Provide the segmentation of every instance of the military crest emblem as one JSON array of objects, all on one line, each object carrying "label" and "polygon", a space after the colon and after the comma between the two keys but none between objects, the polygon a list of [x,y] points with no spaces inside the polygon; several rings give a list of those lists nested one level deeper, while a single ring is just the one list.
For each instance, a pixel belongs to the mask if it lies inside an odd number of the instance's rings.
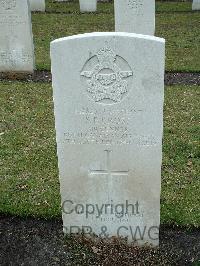
[{"label": "military crest emblem", "polygon": [[106,46],[98,51],[96,55],[92,56],[86,63],[83,68],[81,72],[81,76],[85,79],[87,88],[87,92],[89,95],[95,102],[108,104],[117,103],[121,101],[124,96],[128,93],[129,88],[129,84],[128,80],[133,77],[133,72],[127,62],[121,57],[116,54],[110,47]]}]

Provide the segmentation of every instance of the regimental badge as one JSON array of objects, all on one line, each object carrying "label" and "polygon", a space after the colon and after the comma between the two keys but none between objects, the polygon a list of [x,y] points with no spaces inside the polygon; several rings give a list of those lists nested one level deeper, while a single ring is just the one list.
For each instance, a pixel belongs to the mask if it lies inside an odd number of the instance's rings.
[{"label": "regimental badge", "polygon": [[[90,97],[96,102],[108,104],[117,103],[121,101],[124,96],[128,93],[129,87],[128,79],[129,79],[133,76],[133,72],[128,64],[126,60],[116,54],[110,47],[106,46],[98,51],[96,55],[92,56],[86,63],[83,68],[81,72],[81,76],[85,78],[87,86],[87,91]],[[123,67],[125,69],[120,69]]]}]

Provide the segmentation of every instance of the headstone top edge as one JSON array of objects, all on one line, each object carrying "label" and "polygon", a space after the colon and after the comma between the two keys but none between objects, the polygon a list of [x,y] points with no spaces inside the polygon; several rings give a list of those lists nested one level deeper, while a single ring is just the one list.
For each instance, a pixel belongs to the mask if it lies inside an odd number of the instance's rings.
[{"label": "headstone top edge", "polygon": [[159,42],[165,44],[165,39],[163,38],[156,37],[149,35],[138,34],[134,33],[122,32],[93,32],[91,33],[87,33],[74,35],[57,39],[51,42],[51,46],[54,45],[55,45],[61,42],[66,41],[80,39],[95,37],[130,37],[140,39],[147,39],[153,41]]}]

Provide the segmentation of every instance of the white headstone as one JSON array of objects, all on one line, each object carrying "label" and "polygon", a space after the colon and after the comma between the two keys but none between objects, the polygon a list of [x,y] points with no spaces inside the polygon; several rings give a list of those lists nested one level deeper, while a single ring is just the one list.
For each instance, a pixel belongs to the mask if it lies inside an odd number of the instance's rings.
[{"label": "white headstone", "polygon": [[45,0],[29,0],[30,4],[30,7],[31,11],[39,11],[44,12],[45,10]]},{"label": "white headstone", "polygon": [[164,82],[164,55],[165,43],[164,39],[128,33],[90,33],[56,40],[51,43],[51,51],[54,107],[57,139],[57,146],[62,202],[64,231],[69,234],[85,230],[87,234],[91,231],[98,235],[119,236],[128,237],[129,242],[136,240],[137,244],[142,245],[147,242],[149,244],[158,245],[158,240],[160,217],[160,198],[162,145]]},{"label": "white headstone", "polygon": [[200,0],[193,0],[192,6],[192,10],[200,10]]},{"label": "white headstone", "polygon": [[97,9],[97,0],[79,0],[80,7],[80,11],[83,12],[95,12]]},{"label": "white headstone", "polygon": [[114,2],[115,18],[115,31],[124,32],[129,32],[150,35],[154,35],[155,31],[155,0],[115,0]]},{"label": "white headstone", "polygon": [[0,72],[33,72],[34,66],[34,59],[33,42],[30,12],[29,7],[27,0],[1,0],[0,3]]}]

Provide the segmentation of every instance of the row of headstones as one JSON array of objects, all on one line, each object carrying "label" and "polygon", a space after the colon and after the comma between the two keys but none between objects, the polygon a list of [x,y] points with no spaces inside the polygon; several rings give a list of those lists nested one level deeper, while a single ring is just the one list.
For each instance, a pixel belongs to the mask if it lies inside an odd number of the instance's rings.
[{"label": "row of headstones", "polygon": [[[127,237],[130,242],[134,242],[139,245],[149,244],[158,245],[159,241],[161,173],[163,118],[164,83],[165,40],[148,35],[124,32],[103,32],[78,35],[59,39],[51,42],[51,51],[54,109],[55,116],[57,149],[62,202],[63,227],[64,233],[81,233],[92,236],[97,235],[104,237]],[[33,70],[33,48],[30,17],[27,0],[0,1],[0,30],[1,34],[0,43],[0,67],[7,65],[14,70],[18,67],[23,71]],[[132,6],[130,1],[116,1],[116,15],[120,18],[129,16]],[[154,32],[154,15],[150,14],[154,9],[155,4],[153,0],[144,0],[148,9],[148,15],[144,22],[152,23],[150,35]],[[132,20],[124,18],[119,25],[124,26]],[[141,29],[146,31],[147,27],[138,25]],[[124,3],[128,4],[127,10]]]},{"label": "row of headstones", "polygon": [[[136,11],[134,7],[133,1],[115,0],[115,10],[117,21],[117,27],[126,31],[131,30],[149,33],[149,35],[144,35],[126,32],[94,33],[77,35],[56,40],[51,43],[51,61],[54,107],[58,161],[62,204],[63,229],[65,233],[80,233],[90,237],[94,234],[103,237],[127,237],[128,241],[140,245],[147,244],[157,246],[159,242],[160,206],[162,147],[164,87],[165,39],[153,37],[155,22],[155,1],[145,0],[140,2]],[[126,26],[132,23],[132,18],[138,27],[130,28]],[[137,23],[136,15],[141,15],[141,21]]]},{"label": "row of headstones", "polygon": [[[80,11],[83,12],[95,12],[97,9],[97,0],[79,0],[80,7]],[[45,10],[45,0],[29,0],[30,4],[30,10],[33,11],[40,11],[44,12]],[[61,2],[65,1],[66,2],[70,2],[67,0],[57,0],[55,1]]]},{"label": "row of headstones", "polygon": [[[0,42],[0,72],[18,71],[19,72],[33,72],[34,66],[34,53],[31,22],[31,16],[27,0],[5,0],[0,2],[0,31],[1,35]],[[144,0],[139,2],[137,6],[131,4],[131,2],[126,0],[120,1],[115,0],[115,31],[141,33],[141,34],[154,35],[155,25],[155,0]],[[39,3],[35,0],[31,0],[31,1]]]},{"label": "row of headstones", "polygon": [[[95,12],[97,9],[97,0],[79,0],[80,2],[80,11],[83,12]],[[132,8],[136,9],[140,8],[140,5],[143,5],[143,1],[141,0],[129,0],[128,1],[131,7],[132,5]],[[192,6],[192,10],[200,10],[200,0],[193,0]],[[125,3],[127,0],[113,0],[116,1],[114,2],[120,5],[122,4],[122,1]],[[66,0],[56,0],[59,1],[68,1]]]},{"label": "row of headstones", "polygon": [[[83,12],[95,12],[97,9],[97,4],[98,0],[79,0],[80,4],[80,11]],[[200,10],[200,0],[193,0],[192,6],[192,10]],[[129,2],[133,7],[133,5],[135,6],[140,5],[142,1],[138,0],[129,0]],[[55,1],[61,2],[65,1],[66,2],[72,1],[70,0],[57,0]],[[125,2],[127,0],[113,0],[119,3],[121,1]],[[31,0],[33,1],[35,0]]]},{"label": "row of headstones", "polygon": [[[97,9],[97,0],[79,0],[80,7],[80,11],[83,12],[95,12]],[[29,0],[30,2],[30,7],[31,11],[45,11],[45,0]],[[193,0],[192,6],[192,10],[200,10],[200,0]],[[134,8],[136,9],[136,7],[141,5],[143,1],[129,0],[130,5]],[[64,2],[69,2],[69,0],[57,0],[55,1],[61,2],[66,1]],[[121,0],[115,0],[119,5]],[[123,2],[127,1],[125,0],[123,0]]]},{"label": "row of headstones", "polygon": [[[28,9],[28,5],[26,1],[12,0],[5,0],[0,2],[0,31],[1,35],[0,44],[0,72],[13,71],[32,72],[34,68],[34,62],[33,45],[30,14]],[[136,1],[124,0],[115,0],[114,7],[115,5],[115,31],[122,32],[132,32],[150,35],[154,35],[155,27],[155,0],[140,0]],[[29,0],[32,8],[37,7],[38,10],[44,8],[45,0]],[[86,3],[85,10],[88,9],[91,3],[89,0],[85,0],[84,3]],[[97,0],[91,0],[95,2]]]},{"label": "row of headstones", "polygon": [[[97,9],[97,0],[79,0],[80,7],[80,11],[83,12],[95,12]],[[39,11],[44,12],[45,10],[45,0],[29,0],[30,6],[30,10],[33,11]],[[71,0],[55,0],[58,2],[68,2]]]}]

